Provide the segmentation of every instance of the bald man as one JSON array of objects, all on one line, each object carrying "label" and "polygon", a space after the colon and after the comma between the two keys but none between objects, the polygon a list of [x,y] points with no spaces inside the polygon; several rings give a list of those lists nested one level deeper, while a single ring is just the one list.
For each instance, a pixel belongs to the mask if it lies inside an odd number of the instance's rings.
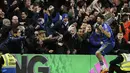
[{"label": "bald man", "polygon": [[12,29],[18,28],[16,27],[19,25],[19,21],[17,16],[13,16],[12,19]]}]

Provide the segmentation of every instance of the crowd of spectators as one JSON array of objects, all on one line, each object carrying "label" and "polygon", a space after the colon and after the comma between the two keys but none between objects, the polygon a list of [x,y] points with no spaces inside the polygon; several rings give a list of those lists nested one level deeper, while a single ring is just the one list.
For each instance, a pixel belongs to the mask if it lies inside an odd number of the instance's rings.
[{"label": "crowd of spectators", "polygon": [[109,53],[107,54],[116,54],[116,53],[119,49],[128,50],[130,49],[129,47],[130,43],[130,23],[129,19],[130,13],[130,1],[128,0],[60,0],[61,4],[57,3],[59,4],[48,2],[52,0],[32,0],[34,1],[28,0],[4,0],[4,8],[0,8],[0,51],[4,52],[17,53],[33,53],[37,54],[38,53],[43,54],[41,53],[50,54],[95,54],[96,50],[103,44],[100,34],[99,35],[100,31],[96,28],[96,18],[99,14],[103,14],[105,18],[105,22],[109,24],[111,27],[113,31],[115,38],[115,42],[116,44],[114,49]]}]

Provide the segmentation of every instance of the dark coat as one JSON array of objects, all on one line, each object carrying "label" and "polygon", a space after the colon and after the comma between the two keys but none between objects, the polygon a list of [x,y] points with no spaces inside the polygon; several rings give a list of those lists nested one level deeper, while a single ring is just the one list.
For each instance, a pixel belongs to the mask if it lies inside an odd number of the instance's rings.
[{"label": "dark coat", "polygon": [[65,26],[64,22],[61,20],[57,22],[52,28],[52,30],[56,31],[62,34],[65,34],[65,31],[66,33],[70,24],[69,23]]}]

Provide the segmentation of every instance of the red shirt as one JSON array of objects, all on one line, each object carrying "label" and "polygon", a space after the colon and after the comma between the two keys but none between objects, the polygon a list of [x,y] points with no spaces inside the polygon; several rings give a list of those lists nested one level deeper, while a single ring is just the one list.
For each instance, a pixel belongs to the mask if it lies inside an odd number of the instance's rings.
[{"label": "red shirt", "polygon": [[128,21],[124,23],[125,33],[124,37],[127,42],[128,42],[129,38],[130,28],[130,21]]}]

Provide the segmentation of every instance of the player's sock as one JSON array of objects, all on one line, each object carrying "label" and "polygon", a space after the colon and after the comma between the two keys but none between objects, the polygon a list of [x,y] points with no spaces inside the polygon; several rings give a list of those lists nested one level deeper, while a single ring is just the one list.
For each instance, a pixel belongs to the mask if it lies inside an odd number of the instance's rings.
[{"label": "player's sock", "polygon": [[99,61],[101,66],[104,64],[103,61]]}]

